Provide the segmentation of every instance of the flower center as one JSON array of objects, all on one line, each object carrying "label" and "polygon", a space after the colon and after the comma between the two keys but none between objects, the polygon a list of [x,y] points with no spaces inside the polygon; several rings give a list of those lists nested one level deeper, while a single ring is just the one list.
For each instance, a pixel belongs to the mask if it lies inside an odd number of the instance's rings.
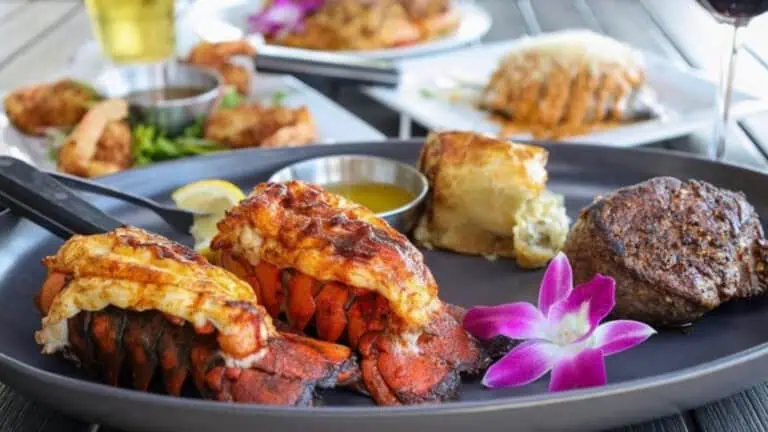
[{"label": "flower center", "polygon": [[552,342],[558,345],[563,346],[569,345],[585,335],[589,330],[589,325],[587,317],[589,303],[584,303],[577,312],[564,315],[561,319],[552,337]]},{"label": "flower center", "polygon": [[270,10],[268,14],[269,19],[282,24],[292,24],[297,22],[301,20],[302,16],[302,11],[297,7],[293,5],[284,5],[286,6],[275,7]]}]

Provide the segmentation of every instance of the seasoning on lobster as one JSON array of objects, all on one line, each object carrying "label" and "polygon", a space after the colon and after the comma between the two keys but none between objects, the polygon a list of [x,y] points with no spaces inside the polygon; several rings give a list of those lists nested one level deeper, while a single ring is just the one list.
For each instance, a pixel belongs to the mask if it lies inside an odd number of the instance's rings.
[{"label": "seasoning on lobster", "polygon": [[35,301],[43,316],[41,329],[34,336],[46,354],[62,352],[113,385],[119,385],[125,377],[136,389],[147,390],[154,376],[161,376],[166,392],[179,396],[186,381],[192,381],[204,397],[225,401],[285,405],[309,405],[313,403],[315,387],[354,386],[359,379],[359,369],[350,348],[295,335],[279,333],[267,312],[260,306],[250,286],[225,270],[212,265],[193,251],[162,237],[128,226],[105,234],[72,237],[55,255],[43,259],[50,273]]},{"label": "seasoning on lobster", "polygon": [[489,359],[476,340],[462,329],[461,322],[464,310],[444,303],[437,296],[438,288],[434,278],[424,263],[422,254],[406,238],[369,210],[313,185],[293,181],[282,184],[266,183],[258,185],[249,197],[231,210],[218,226],[219,231],[211,244],[218,263],[249,282],[267,311],[275,318],[284,314],[290,326],[297,331],[307,331],[326,341],[343,343],[361,354],[361,372],[364,386],[377,403],[384,405],[412,404],[445,400],[457,396],[460,372],[475,373],[486,367]]}]

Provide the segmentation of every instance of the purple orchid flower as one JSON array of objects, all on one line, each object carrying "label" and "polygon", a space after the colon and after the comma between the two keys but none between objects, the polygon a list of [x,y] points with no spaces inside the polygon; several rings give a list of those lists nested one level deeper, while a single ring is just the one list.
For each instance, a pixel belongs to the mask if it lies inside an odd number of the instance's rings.
[{"label": "purple orchid flower", "polygon": [[250,32],[261,33],[268,36],[274,36],[282,33],[289,32],[298,31],[302,29],[305,18],[323,5],[324,0],[274,0],[270,5],[257,13],[248,17],[249,28]]},{"label": "purple orchid flower", "polygon": [[600,321],[608,315],[615,305],[615,279],[598,274],[589,282],[573,287],[571,266],[565,254],[560,253],[549,264],[541,283],[537,308],[528,302],[519,302],[490,307],[476,307],[469,310],[464,319],[464,329],[479,338],[487,339],[500,335],[523,341],[488,369],[483,379],[483,384],[491,388],[523,386],[537,380],[551,370],[549,391],[560,391],[604,385],[607,381],[604,357],[629,349],[641,343],[656,332],[653,328],[641,322],[626,320],[611,321],[600,325]]}]

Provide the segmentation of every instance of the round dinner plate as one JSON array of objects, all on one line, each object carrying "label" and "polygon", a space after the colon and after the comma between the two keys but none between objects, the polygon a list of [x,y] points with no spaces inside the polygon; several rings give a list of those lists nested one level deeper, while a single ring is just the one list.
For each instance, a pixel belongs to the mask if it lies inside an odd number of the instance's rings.
[{"label": "round dinner plate", "polygon": [[[30,223],[6,217],[0,220],[0,380],[39,401],[73,416],[131,431],[205,431],[218,430],[333,431],[346,430],[383,431],[402,430],[484,431],[533,430],[593,430],[632,423],[674,413],[726,396],[763,379],[768,373],[768,299],[732,302],[711,313],[687,331],[664,330],[636,348],[607,358],[608,386],[560,393],[546,393],[546,378],[521,388],[492,390],[484,388],[477,378],[463,380],[459,401],[427,406],[377,407],[365,396],[341,390],[324,391],[322,407],[300,408],[231,404],[196,399],[193,395],[179,398],[110,387],[87,379],[69,362],[59,356],[43,356],[32,338],[41,321],[32,301],[45,275],[39,259],[56,251],[62,241]],[[743,191],[760,214],[768,214],[768,196],[762,190],[767,176],[749,170],[670,153],[580,145],[545,145],[550,151],[550,189],[565,195],[568,212],[572,218],[597,195],[660,175],[701,179],[722,187]],[[277,170],[295,161],[330,154],[369,154],[415,163],[422,141],[389,141],[374,143],[267,150],[246,150],[169,162],[105,178],[102,183],[167,202],[171,191],[186,183],[205,178],[226,178],[246,188],[268,178]],[[482,258],[439,251],[425,251],[426,262],[438,281],[442,300],[466,306],[535,300],[542,271],[522,271],[511,260],[488,261]],[[96,197],[91,201],[126,223],[156,231],[187,243],[191,239],[176,234],[150,212]]]},{"label": "round dinner plate", "polygon": [[[263,4],[263,0],[204,0],[194,5],[184,18],[183,25],[188,27],[196,36],[204,40],[215,41],[231,40],[248,36],[257,45],[263,42],[260,34],[248,34],[247,17],[259,10]],[[486,10],[471,0],[454,0],[462,18],[459,28],[449,35],[430,41],[403,47],[361,51],[333,51],[340,54],[353,55],[369,59],[394,60],[401,58],[419,56],[461,47],[478,41],[487,34],[491,27],[492,19]]]}]

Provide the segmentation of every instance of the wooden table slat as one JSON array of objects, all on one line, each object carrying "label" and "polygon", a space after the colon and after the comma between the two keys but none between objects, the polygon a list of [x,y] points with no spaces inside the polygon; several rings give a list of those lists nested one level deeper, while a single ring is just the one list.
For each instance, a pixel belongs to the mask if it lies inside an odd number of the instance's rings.
[{"label": "wooden table slat", "polygon": [[545,1],[532,1],[531,5],[539,26],[543,32],[548,32],[560,30],[580,28],[589,29],[599,32],[599,27],[592,27],[597,25],[594,17],[585,19],[584,11],[577,6],[575,0],[549,0]]},{"label": "wooden table slat", "polygon": [[765,407],[768,402],[768,387],[763,384],[731,397],[717,402],[696,410],[694,415],[697,423],[704,432],[756,431],[763,431],[768,430],[768,412]]},{"label": "wooden table slat", "polygon": [[643,6],[637,2],[633,1],[599,0],[587,0],[589,5],[604,33],[616,39],[629,43],[643,51],[667,58],[679,64],[688,65],[680,53],[659,28]]},{"label": "wooden table slat", "polygon": [[[663,0],[641,0],[646,6],[651,14],[691,65],[700,68],[711,78],[716,80],[720,77],[721,54],[726,47],[729,28],[724,25],[717,24],[709,14],[692,0],[675,1]],[[768,95],[768,88],[764,85],[768,80],[768,69],[764,68],[761,62],[749,53],[745,53],[737,67],[736,85],[746,91],[764,95]]]},{"label": "wooden table slat", "polygon": [[696,429],[689,428],[685,420],[682,416],[678,415],[678,416],[667,417],[650,422],[638,425],[633,425],[617,429],[613,432],[692,432]]},{"label": "wooden table slat", "polygon": [[72,13],[58,26],[48,33],[41,37],[40,41],[15,57],[12,62],[0,69],[0,83],[4,83],[2,88],[15,88],[25,84],[45,81],[65,69],[72,57],[83,44],[83,41],[91,39],[91,29],[86,10],[82,7]]},{"label": "wooden table slat", "polygon": [[[57,24],[66,20],[69,14],[74,12],[82,6],[77,2],[53,2],[33,2],[24,5],[22,11],[13,15],[12,19],[0,21],[0,35],[4,35],[0,44],[0,68],[4,68],[16,55],[25,49],[29,49],[35,42],[47,32],[52,30]],[[5,89],[11,87],[3,81],[0,81],[0,88]],[[7,35],[16,35],[11,38]]]}]

